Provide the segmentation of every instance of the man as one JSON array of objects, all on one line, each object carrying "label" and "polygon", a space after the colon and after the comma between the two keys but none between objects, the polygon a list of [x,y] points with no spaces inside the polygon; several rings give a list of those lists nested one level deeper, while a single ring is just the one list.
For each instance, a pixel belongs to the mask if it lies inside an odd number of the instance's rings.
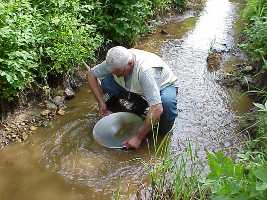
[{"label": "man", "polygon": [[[155,124],[159,122],[159,130],[166,133],[171,130],[175,119],[177,115],[177,111],[176,107],[177,103],[176,97],[177,93],[177,89],[175,85],[177,78],[166,63],[158,56],[152,53],[136,49],[128,49],[121,46],[117,46],[110,49],[107,53],[105,61],[91,69],[87,65],[88,71],[88,79],[89,85],[98,103],[100,115],[104,116],[109,114],[109,110],[104,98],[104,93],[107,93],[109,97],[119,96],[124,92],[134,93],[143,96],[148,103],[149,109],[143,124],[138,131],[137,135],[124,142],[124,144],[127,149],[132,148],[136,149],[139,148],[142,142],[151,130],[151,123]],[[97,80],[101,80],[101,83]]]}]

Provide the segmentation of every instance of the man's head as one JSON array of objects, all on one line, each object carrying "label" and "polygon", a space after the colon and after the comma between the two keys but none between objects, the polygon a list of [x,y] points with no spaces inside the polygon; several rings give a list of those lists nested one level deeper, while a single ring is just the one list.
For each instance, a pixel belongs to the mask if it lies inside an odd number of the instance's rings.
[{"label": "man's head", "polygon": [[117,46],[112,48],[107,52],[106,58],[106,62],[109,68],[109,71],[117,76],[124,76],[128,75],[131,71],[133,66],[133,54],[126,48],[121,46]]}]

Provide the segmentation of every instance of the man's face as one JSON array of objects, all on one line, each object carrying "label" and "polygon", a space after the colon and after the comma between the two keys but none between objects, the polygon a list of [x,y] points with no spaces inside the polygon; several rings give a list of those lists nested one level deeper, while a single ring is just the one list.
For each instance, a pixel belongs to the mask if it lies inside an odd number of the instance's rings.
[{"label": "man's face", "polygon": [[126,76],[132,72],[133,66],[131,61],[129,64],[124,67],[115,69],[112,71],[112,74],[116,75],[117,77]]},{"label": "man's face", "polygon": [[112,70],[112,74],[116,75],[118,77],[125,76],[125,70],[126,72],[125,67],[122,68],[119,68]]}]

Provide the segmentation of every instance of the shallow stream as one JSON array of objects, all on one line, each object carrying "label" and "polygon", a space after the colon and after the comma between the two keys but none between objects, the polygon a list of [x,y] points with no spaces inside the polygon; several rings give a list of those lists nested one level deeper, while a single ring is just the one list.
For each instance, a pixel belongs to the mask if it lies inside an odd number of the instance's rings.
[{"label": "shallow stream", "polygon": [[[107,149],[96,144],[92,137],[92,128],[98,119],[97,115],[96,102],[87,87],[82,87],[74,99],[68,102],[65,115],[49,123],[46,128],[39,128],[33,136],[23,143],[11,145],[0,152],[0,200],[60,200],[111,199],[113,192],[117,190],[120,184],[123,199],[128,199],[142,183],[146,183],[147,177],[147,171],[144,165],[152,156],[146,144],[136,151],[127,152]],[[208,71],[206,59],[211,48],[227,51],[235,45],[235,34],[234,29],[238,7],[238,3],[227,0],[208,0],[204,9],[199,17],[189,16],[158,28],[156,32],[140,40],[135,47],[160,54],[172,68],[178,78],[179,93],[178,98],[178,106],[179,114],[175,122],[171,145],[174,151],[178,154],[184,149],[189,141],[195,148],[199,158],[205,158],[205,150],[215,150],[222,149],[228,152],[241,148],[243,137],[239,132],[238,125],[239,115],[246,111],[250,104],[249,100],[235,89],[229,90],[218,83],[217,71]],[[222,66],[220,71],[226,66]]]}]

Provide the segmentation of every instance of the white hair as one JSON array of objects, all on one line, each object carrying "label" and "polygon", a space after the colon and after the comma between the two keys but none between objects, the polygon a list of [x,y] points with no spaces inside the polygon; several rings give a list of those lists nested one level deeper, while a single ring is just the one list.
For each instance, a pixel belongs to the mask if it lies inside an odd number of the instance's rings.
[{"label": "white hair", "polygon": [[106,62],[109,67],[109,70],[121,68],[125,67],[129,62],[132,57],[132,55],[130,51],[126,48],[121,46],[117,46],[112,48],[107,52],[106,58]]}]

